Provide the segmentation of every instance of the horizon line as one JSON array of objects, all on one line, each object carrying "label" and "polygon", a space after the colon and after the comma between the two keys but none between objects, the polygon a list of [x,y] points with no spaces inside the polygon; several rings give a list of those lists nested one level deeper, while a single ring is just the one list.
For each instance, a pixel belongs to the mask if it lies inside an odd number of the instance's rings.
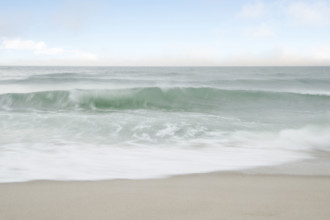
[{"label": "horizon line", "polygon": [[330,65],[201,65],[197,66],[191,65],[193,66],[185,65],[158,65],[144,65],[138,66],[140,65],[19,65],[21,64],[16,65],[12,64],[4,65],[0,64],[0,67],[330,67]]}]

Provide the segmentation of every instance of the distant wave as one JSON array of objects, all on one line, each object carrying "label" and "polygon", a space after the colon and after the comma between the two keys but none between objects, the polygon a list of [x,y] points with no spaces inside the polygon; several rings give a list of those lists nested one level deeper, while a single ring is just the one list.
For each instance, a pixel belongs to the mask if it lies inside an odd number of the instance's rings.
[{"label": "distant wave", "polygon": [[[68,72],[66,73],[62,73],[42,74],[29,76],[18,78],[8,78],[0,79],[0,84],[25,84],[54,83],[64,83],[77,82],[79,81],[84,82],[89,81],[96,82],[100,82],[104,81],[109,82],[119,82],[127,80],[137,82],[143,81],[148,82],[153,82],[159,78],[155,76],[145,75],[134,76],[121,75],[119,74],[115,76],[111,75],[104,74],[82,73],[72,73]],[[186,83],[199,84],[221,85],[229,83],[238,83],[240,86],[243,83],[247,84],[270,85],[278,85],[278,83],[285,84],[287,83],[292,84],[306,84],[310,85],[315,84],[326,84],[330,83],[330,78],[322,78],[300,77],[298,78],[294,77],[280,78],[277,76],[268,76],[267,78],[261,77],[244,77],[240,76],[241,77],[224,78],[222,79],[208,80],[207,76],[206,78],[193,79],[186,78],[179,80],[181,78],[174,80],[178,82],[182,81]],[[171,76],[177,75],[175,73],[171,73]]]},{"label": "distant wave", "polygon": [[115,110],[136,109],[153,109],[170,110],[197,111],[202,110],[204,111],[221,109],[238,104],[245,106],[244,103],[252,103],[256,102],[260,104],[277,101],[292,103],[294,101],[330,101],[330,94],[320,94],[285,92],[262,91],[254,90],[227,90],[205,87],[172,87],[168,88],[156,87],[145,87],[143,88],[113,89],[114,90],[78,90],[56,91],[47,91],[27,93],[12,93],[0,95],[0,110],[27,110],[31,109],[44,110],[102,110],[111,109]]}]

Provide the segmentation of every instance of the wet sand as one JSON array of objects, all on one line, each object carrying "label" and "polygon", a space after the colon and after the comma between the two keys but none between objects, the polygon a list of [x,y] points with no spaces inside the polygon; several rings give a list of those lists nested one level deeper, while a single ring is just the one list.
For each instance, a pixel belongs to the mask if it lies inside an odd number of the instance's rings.
[{"label": "wet sand", "polygon": [[180,176],[164,179],[142,180],[83,181],[71,182],[39,181],[20,183],[0,183],[0,219],[13,220],[29,219],[33,220],[90,219],[135,219],[139,220],[154,219],[254,219],[283,219],[298,220],[309,219],[328,220],[330,216],[330,177],[304,176],[267,175],[257,175],[213,173],[209,174]]}]

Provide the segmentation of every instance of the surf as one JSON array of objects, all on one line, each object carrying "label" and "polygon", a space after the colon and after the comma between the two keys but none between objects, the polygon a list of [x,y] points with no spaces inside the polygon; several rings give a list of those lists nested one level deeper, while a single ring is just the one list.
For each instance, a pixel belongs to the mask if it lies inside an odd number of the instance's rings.
[{"label": "surf", "polygon": [[330,95],[324,94],[320,94],[285,92],[262,91],[254,90],[228,90],[206,87],[145,87],[143,88],[111,89],[103,90],[70,90],[48,91],[25,93],[9,93],[0,95],[0,110],[21,110],[21,111],[34,109],[39,110],[66,110],[77,111],[86,110],[90,111],[97,110],[153,109],[157,110],[180,111],[214,111],[229,107],[227,105],[237,106],[241,103],[255,102],[257,105],[261,103],[265,104],[278,101],[284,102],[292,100],[310,102],[330,102]]}]

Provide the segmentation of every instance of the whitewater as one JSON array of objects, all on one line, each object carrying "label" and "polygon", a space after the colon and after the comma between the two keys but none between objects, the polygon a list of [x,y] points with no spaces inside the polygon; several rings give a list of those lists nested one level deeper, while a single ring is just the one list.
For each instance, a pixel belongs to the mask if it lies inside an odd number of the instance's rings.
[{"label": "whitewater", "polygon": [[46,67],[2,66],[0,72],[0,182],[16,182],[36,180],[82,180],[158,178],[174,175],[220,171],[237,171],[291,163],[308,160],[316,164],[320,155],[330,164],[330,97],[330,67]]}]

